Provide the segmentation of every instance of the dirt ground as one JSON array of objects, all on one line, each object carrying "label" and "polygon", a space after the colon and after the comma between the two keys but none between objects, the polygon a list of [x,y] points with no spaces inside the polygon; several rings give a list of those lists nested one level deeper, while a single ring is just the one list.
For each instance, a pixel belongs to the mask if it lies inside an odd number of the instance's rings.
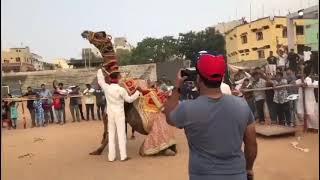
[{"label": "dirt ground", "polygon": [[[100,144],[103,127],[102,121],[94,121],[75,123],[71,123],[70,115],[67,109],[67,119],[68,123],[65,125],[53,125],[43,128],[30,128],[29,117],[27,112],[28,128],[24,130],[20,120],[18,129],[14,130],[2,129],[1,168],[1,178],[7,180],[16,180],[20,179],[29,180],[70,180],[74,179],[79,180],[100,180],[104,179],[111,180],[141,180],[142,178],[156,180],[163,180],[167,179],[180,180],[184,180],[188,179],[188,148],[185,136],[183,130],[176,130],[176,136],[178,144],[178,154],[174,157],[165,157],[161,156],[153,157],[141,157],[137,154],[144,137],[143,135],[136,134],[136,140],[128,140],[127,147],[128,155],[133,158],[127,162],[122,162],[118,161],[111,163],[107,161],[107,148],[101,156],[90,156],[89,153],[97,148]],[[256,180],[314,180],[318,179],[319,157],[319,142],[318,134],[314,133],[306,133],[298,142],[297,137],[286,137],[268,138],[258,137],[258,156],[254,167],[255,177]],[[293,148],[290,143],[296,140],[302,148],[309,148],[310,151],[306,153]],[[29,154],[29,156],[20,156]]]}]

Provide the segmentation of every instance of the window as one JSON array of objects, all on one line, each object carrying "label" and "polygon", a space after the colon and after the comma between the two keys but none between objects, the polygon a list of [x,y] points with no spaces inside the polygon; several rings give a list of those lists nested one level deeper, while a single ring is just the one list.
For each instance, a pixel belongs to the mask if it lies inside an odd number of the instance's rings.
[{"label": "window", "polygon": [[312,25],[306,25],[306,29],[309,29],[311,26]]},{"label": "window", "polygon": [[16,57],[16,62],[21,62],[20,57]]},{"label": "window", "polygon": [[242,35],[241,38],[241,40],[242,44],[246,44],[247,42],[247,36],[246,35]]},{"label": "window", "polygon": [[4,63],[7,64],[9,63],[9,60],[4,60]]},{"label": "window", "polygon": [[282,31],[282,36],[283,38],[287,38],[287,27],[284,27]]},{"label": "window", "polygon": [[256,38],[259,42],[259,40],[263,40],[263,33],[261,32],[257,32],[256,34]]},{"label": "window", "polygon": [[304,33],[304,27],[302,26],[296,26],[296,35],[303,35]]},{"label": "window", "polygon": [[258,58],[261,59],[265,58],[264,50],[260,50],[256,52],[258,52]]}]

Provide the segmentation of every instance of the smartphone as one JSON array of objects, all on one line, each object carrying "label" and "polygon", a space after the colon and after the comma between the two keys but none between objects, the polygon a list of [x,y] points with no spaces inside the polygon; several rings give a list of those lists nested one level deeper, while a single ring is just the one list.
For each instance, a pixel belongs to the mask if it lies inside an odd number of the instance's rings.
[{"label": "smartphone", "polygon": [[186,75],[187,79],[184,81],[196,81],[197,77],[197,73],[195,68],[188,68],[181,71],[181,77],[185,77]]}]

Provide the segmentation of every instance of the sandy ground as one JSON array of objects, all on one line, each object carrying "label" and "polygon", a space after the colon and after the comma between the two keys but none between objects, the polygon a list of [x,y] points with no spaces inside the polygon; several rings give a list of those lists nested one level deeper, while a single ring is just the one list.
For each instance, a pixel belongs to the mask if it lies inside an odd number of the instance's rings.
[{"label": "sandy ground", "polygon": [[[98,147],[101,140],[103,125],[101,121],[94,121],[75,123],[70,123],[71,120],[68,112],[67,119],[68,123],[65,125],[53,125],[43,128],[23,129],[20,121],[18,129],[14,130],[2,129],[1,168],[1,178],[5,180],[16,180],[20,179],[29,180],[40,180],[44,179],[51,180],[100,180],[104,179],[111,180],[141,180],[142,178],[156,180],[174,179],[175,180],[184,180],[188,179],[188,148],[185,136],[182,130],[176,130],[176,134],[178,145],[178,154],[174,157],[165,157],[161,156],[153,157],[141,157],[137,154],[144,137],[143,135],[136,134],[136,140],[128,140],[127,147],[129,156],[134,158],[127,162],[120,162],[118,161],[111,163],[107,161],[107,148],[101,156],[91,156],[87,154]],[[290,144],[293,141],[297,141],[297,137],[258,138],[258,156],[254,168],[256,180],[318,180],[319,154],[318,134],[312,133],[306,133],[299,142],[299,145],[305,148],[309,148],[311,152],[305,153],[293,148]],[[33,156],[21,158],[18,157],[29,153]],[[27,121],[30,116],[27,114]]]}]

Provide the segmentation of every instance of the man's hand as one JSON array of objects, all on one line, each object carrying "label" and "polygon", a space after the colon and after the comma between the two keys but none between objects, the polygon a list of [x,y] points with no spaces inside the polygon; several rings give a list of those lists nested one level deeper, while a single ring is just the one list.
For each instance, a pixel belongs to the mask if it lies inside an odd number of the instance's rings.
[{"label": "man's hand", "polygon": [[181,71],[184,69],[180,69],[177,74],[176,76],[175,87],[177,88],[181,87],[184,82],[185,79],[187,79],[187,76],[182,77],[181,75]]}]

